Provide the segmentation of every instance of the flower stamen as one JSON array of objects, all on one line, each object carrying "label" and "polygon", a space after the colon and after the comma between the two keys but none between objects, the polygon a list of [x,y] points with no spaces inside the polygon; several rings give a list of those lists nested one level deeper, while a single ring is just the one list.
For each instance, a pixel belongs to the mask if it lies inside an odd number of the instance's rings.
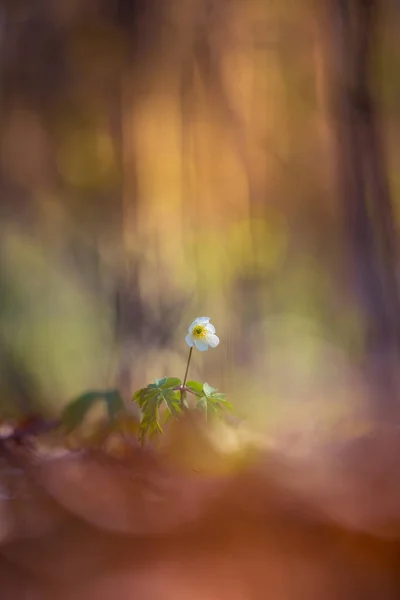
[{"label": "flower stamen", "polygon": [[193,329],[193,335],[198,338],[205,337],[206,334],[206,330],[204,326],[198,325]]}]

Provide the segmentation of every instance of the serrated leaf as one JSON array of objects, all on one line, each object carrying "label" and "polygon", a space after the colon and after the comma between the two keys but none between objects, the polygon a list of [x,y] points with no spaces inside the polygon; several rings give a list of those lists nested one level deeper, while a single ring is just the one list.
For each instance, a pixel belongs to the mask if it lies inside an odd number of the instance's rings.
[{"label": "serrated leaf", "polygon": [[155,415],[158,408],[163,399],[163,397],[159,390],[154,390],[153,393],[149,394],[149,398],[146,405],[146,412]]},{"label": "serrated leaf", "polygon": [[167,389],[162,391],[163,396],[170,399],[170,400],[175,401],[179,403],[180,399],[180,391],[171,389]]},{"label": "serrated leaf", "polygon": [[142,410],[145,410],[147,405],[151,400],[153,398],[158,396],[160,392],[157,388],[151,389],[147,388],[143,388],[140,392],[137,402]]},{"label": "serrated leaf", "polygon": [[142,389],[137,390],[133,395],[132,399],[135,400],[137,400],[143,392],[145,388],[140,388]]},{"label": "serrated leaf", "polygon": [[140,425],[140,433],[139,438],[142,442],[147,434],[152,435],[157,432],[162,433],[162,428],[158,420],[159,419],[150,419],[144,418]]},{"label": "serrated leaf", "polygon": [[158,420],[157,419],[153,421],[152,421],[148,428],[148,430],[150,434],[151,435],[158,432],[160,433],[164,433],[163,432],[162,428]]},{"label": "serrated leaf", "polygon": [[142,403],[143,403],[145,395],[148,390],[148,388],[141,388],[134,394],[132,399],[133,401],[138,403],[140,407]]},{"label": "serrated leaf", "polygon": [[157,389],[148,389],[145,395],[143,404],[142,405],[142,417],[140,427],[140,439],[143,439],[147,432],[151,435],[157,431],[162,432],[158,417],[158,410],[161,403],[163,402],[164,398],[161,390]]},{"label": "serrated leaf", "polygon": [[171,390],[166,390],[163,395],[166,406],[168,410],[172,416],[178,416],[182,413],[182,409],[180,403],[180,396],[179,392]]}]

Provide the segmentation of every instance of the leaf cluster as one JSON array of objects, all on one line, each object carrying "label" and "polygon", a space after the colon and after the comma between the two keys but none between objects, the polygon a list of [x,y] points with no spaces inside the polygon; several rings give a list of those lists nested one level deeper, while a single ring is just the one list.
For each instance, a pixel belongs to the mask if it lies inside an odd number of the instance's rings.
[{"label": "leaf cluster", "polygon": [[[139,439],[143,443],[146,437],[163,432],[163,428],[169,420],[179,418],[182,413],[190,408],[187,399],[188,394],[192,395],[194,399],[193,409],[202,412],[207,420],[225,410],[233,410],[232,406],[226,399],[225,394],[219,392],[209,384],[196,381],[189,381],[183,386],[181,379],[173,377],[164,377],[139,390],[134,394],[132,400],[140,407],[141,417],[139,431]],[[115,422],[117,413],[123,412],[125,407],[119,392],[115,390],[108,391],[90,391],[80,396],[72,402],[64,409],[61,420],[68,433],[80,426],[91,409],[98,402],[105,402],[109,421],[111,425]]]},{"label": "leaf cluster", "polygon": [[215,414],[222,410],[233,410],[233,406],[226,399],[225,394],[218,392],[216,388],[214,388],[206,382],[203,385],[201,382],[193,381],[188,381],[186,388],[197,397],[196,409],[202,411],[208,417],[210,412]]},{"label": "leaf cluster", "polygon": [[189,409],[189,405],[187,401],[187,394],[192,394],[196,399],[194,409],[203,412],[208,420],[210,414],[216,414],[223,410],[233,410],[232,405],[226,400],[225,396],[207,383],[203,383],[196,381],[189,381],[186,385],[182,385],[181,380],[177,378],[165,377],[137,391],[133,397],[133,401],[137,402],[141,410],[142,416],[140,428],[140,438],[143,442],[146,435],[152,435],[158,432],[162,433],[164,424],[172,418],[178,418],[182,412]]}]

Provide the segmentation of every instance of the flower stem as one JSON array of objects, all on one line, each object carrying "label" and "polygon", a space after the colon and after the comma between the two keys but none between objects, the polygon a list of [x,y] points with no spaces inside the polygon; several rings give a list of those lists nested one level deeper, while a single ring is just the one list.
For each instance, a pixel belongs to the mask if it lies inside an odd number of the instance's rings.
[{"label": "flower stem", "polygon": [[193,347],[191,347],[189,353],[186,369],[183,381],[181,388],[181,402],[183,402],[183,395],[186,384],[189,367],[193,349]]}]

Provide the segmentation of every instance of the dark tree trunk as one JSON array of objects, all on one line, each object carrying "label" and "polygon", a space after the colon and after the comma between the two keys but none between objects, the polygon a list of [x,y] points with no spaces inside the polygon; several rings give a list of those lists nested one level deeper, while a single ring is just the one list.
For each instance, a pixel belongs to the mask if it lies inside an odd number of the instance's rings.
[{"label": "dark tree trunk", "polygon": [[399,294],[396,275],[397,243],[385,158],[378,104],[374,84],[374,58],[378,50],[380,23],[383,8],[380,0],[330,0],[330,22],[333,26],[331,55],[332,91],[332,102],[337,149],[337,174],[339,191],[343,204],[349,244],[351,275],[366,318],[367,336],[367,355],[371,357],[380,390],[379,414],[392,414],[397,407],[393,369],[398,363],[400,348]]},{"label": "dark tree trunk", "polygon": [[[334,123],[337,145],[337,173],[339,190],[344,207],[344,214],[347,228],[351,261],[351,274],[366,317],[367,329],[367,352],[372,358],[380,384],[385,381],[386,393],[380,395],[383,405],[392,412],[395,395],[392,376],[393,360],[397,363],[400,352],[399,292],[396,277],[397,244],[390,192],[386,168],[381,126],[374,82],[373,61],[378,49],[378,37],[383,7],[380,0],[330,0],[330,22],[333,26],[332,39],[332,92]],[[389,399],[390,405],[382,399]]]}]

